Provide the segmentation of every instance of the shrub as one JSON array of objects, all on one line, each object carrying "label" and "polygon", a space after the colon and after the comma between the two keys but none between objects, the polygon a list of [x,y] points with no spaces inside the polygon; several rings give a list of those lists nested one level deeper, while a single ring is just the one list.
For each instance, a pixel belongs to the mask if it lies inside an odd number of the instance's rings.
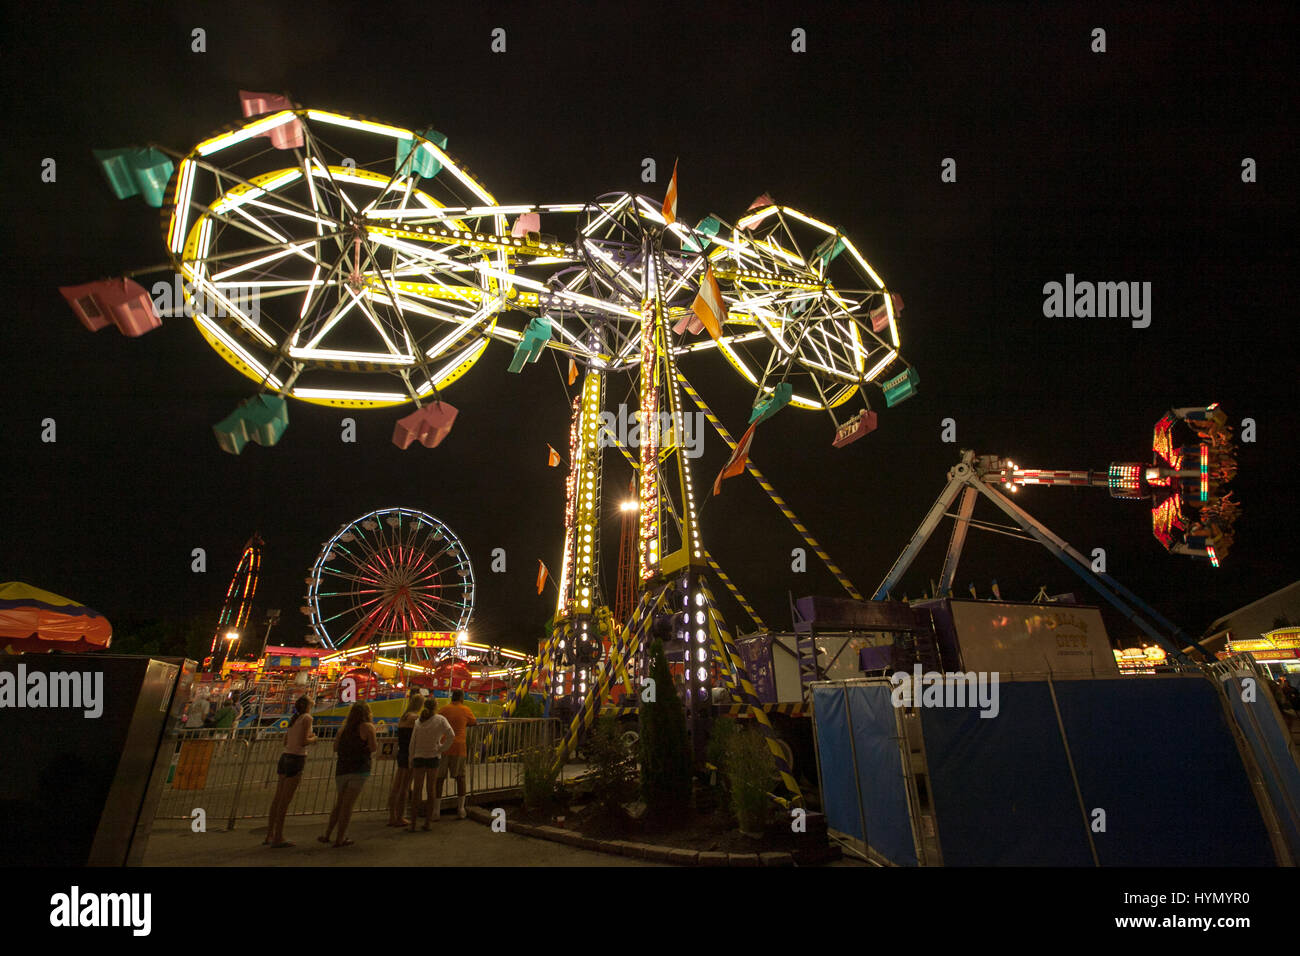
[{"label": "shrub", "polygon": [[607,714],[599,718],[593,728],[587,746],[588,761],[591,767],[594,796],[602,816],[610,820],[621,819],[624,815],[623,805],[635,797],[637,788],[633,758],[624,747],[618,722],[614,716]]},{"label": "shrub", "polygon": [[689,810],[693,777],[693,759],[689,746],[684,709],[671,676],[661,641],[656,640],[651,647],[651,674],[655,688],[655,701],[640,704],[640,737],[641,787],[649,818],[661,822],[681,818]]},{"label": "shrub", "polygon": [[773,773],[773,759],[763,736],[751,728],[732,734],[728,741],[724,762],[731,798],[731,805],[741,832],[759,834],[764,830],[769,810],[768,794]]},{"label": "shrub", "polygon": [[522,755],[522,789],[525,808],[532,813],[547,814],[552,810],[556,803],[557,772],[554,767],[555,751],[552,747],[538,745],[525,750]]},{"label": "shrub", "polygon": [[711,727],[705,756],[707,762],[715,768],[713,780],[714,796],[721,799],[722,806],[730,806],[730,787],[727,774],[727,766],[728,754],[735,737],[739,732],[739,725],[733,717],[716,719]]},{"label": "shrub", "polygon": [[525,694],[517,700],[512,717],[517,718],[539,718],[543,716],[543,709],[537,698],[530,694]]}]

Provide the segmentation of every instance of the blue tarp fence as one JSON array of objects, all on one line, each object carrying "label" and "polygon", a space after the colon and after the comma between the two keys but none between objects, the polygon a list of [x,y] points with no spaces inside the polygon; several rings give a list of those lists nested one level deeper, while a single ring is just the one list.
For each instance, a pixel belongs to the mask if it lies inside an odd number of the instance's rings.
[{"label": "blue tarp fence", "polygon": [[[1287,859],[1287,850],[1275,851],[1266,820],[1275,807],[1289,808],[1289,822],[1270,824],[1290,847],[1298,829],[1295,811],[1300,785],[1284,732],[1260,710],[1244,716],[1211,678],[1199,673],[1101,679],[1020,679],[999,682],[997,716],[986,719],[973,707],[919,707],[909,722],[891,700],[893,687],[887,680],[869,679],[813,684],[814,723],[824,807],[830,831],[879,862],[918,866],[919,828],[932,814],[943,865],[1095,866],[1270,866]],[[1247,766],[1255,752],[1268,756],[1261,777],[1272,780],[1262,809]],[[935,862],[934,854],[920,853],[920,860]],[[1246,760],[1237,741],[1244,738]]]}]

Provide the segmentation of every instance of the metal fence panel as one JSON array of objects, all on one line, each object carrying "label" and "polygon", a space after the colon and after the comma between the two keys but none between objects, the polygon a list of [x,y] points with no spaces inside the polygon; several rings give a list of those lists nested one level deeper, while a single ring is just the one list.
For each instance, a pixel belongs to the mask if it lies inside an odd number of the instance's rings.
[{"label": "metal fence panel", "polygon": [[[155,819],[192,819],[195,809],[203,809],[209,827],[222,820],[232,829],[236,820],[265,817],[278,784],[277,765],[283,749],[283,731],[251,728],[236,730],[181,730],[171,772]],[[533,747],[554,748],[558,732],[558,721],[552,718],[480,720],[467,729],[467,786],[470,802],[488,795],[500,796],[518,791],[522,784],[522,754]],[[333,749],[339,727],[316,727],[317,740],[309,746],[302,778],[288,811],[289,815],[327,814],[334,804],[336,756]],[[396,770],[397,728],[388,724],[378,736],[380,748],[372,760],[372,771],[358,799],[354,812],[386,810]],[[455,784],[449,781],[444,786],[444,802],[455,797]]]}]

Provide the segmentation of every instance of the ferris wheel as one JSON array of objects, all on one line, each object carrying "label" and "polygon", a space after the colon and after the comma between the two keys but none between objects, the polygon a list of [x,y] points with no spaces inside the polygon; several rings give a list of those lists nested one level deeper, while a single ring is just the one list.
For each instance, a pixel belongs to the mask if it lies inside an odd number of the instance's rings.
[{"label": "ferris wheel", "polygon": [[[660,345],[677,355],[715,349],[755,389],[754,416],[768,416],[784,405],[830,413],[839,445],[876,427],[866,386],[879,386],[888,407],[915,394],[918,376],[901,354],[898,319],[903,304],[842,229],[763,195],[733,224],[712,213],[693,226],[665,220],[659,199],[618,191],[584,202],[502,204],[446,149],[447,138],[433,129],[412,130],[359,116],[295,105],[284,96],[240,92],[245,119],[181,153],[150,147],[96,152],[118,198],[138,195],[164,211],[161,231],[173,268],[185,279],[186,312],[215,351],[262,392],[213,428],[224,449],[237,454],[247,440],[273,446],[289,423],[285,398],[338,407],[425,406],[400,421],[393,441],[404,449],[416,438],[433,448],[450,429],[456,410],[441,404],[440,392],[471,370],[493,340],[515,348],[514,372],[549,348],[592,370],[633,372],[644,360],[643,323],[647,301],[660,303],[677,334]],[[61,289],[84,325],[95,331],[111,322],[133,337],[157,327],[160,322],[142,287],[125,278]],[[719,335],[698,337],[690,303],[701,289],[715,282],[724,314]],[[851,438],[841,422],[856,395],[862,399]]]},{"label": "ferris wheel", "polygon": [[175,267],[194,288],[195,322],[207,342],[230,364],[264,388],[311,403],[345,407],[391,406],[430,397],[465,373],[481,356],[506,297],[497,275],[509,273],[502,235],[507,219],[490,194],[441,149],[447,139],[431,129],[421,133],[370,120],[322,110],[280,111],[252,118],[195,146],[176,166],[169,185],[176,201],[164,223],[164,238]]},{"label": "ferris wheel", "polygon": [[[584,205],[575,219],[576,241],[565,250],[576,264],[552,273],[539,299],[556,334],[549,345],[570,352],[587,366],[607,371],[629,370],[643,361],[640,336],[642,303],[651,297],[662,301],[677,333],[670,346],[676,356],[716,349],[755,390],[755,406],[782,390],[780,403],[811,410],[827,410],[837,426],[836,412],[857,395],[868,409],[865,386],[878,385],[889,407],[914,394],[918,376],[901,356],[898,325],[902,304],[848,236],[834,226],[763,196],[733,225],[712,214],[693,227],[665,222],[656,199],[627,193],[610,193]],[[727,312],[718,337],[695,337],[690,306],[708,270],[717,283]],[[663,231],[676,237],[681,249],[655,248],[646,234]]]},{"label": "ferris wheel", "polygon": [[343,525],[324,545],[308,576],[307,603],[302,609],[322,643],[331,648],[346,649],[387,639],[404,638],[409,631],[463,631],[469,624],[474,604],[474,580],[470,559],[457,535],[438,519],[423,512],[405,508],[378,509]]}]

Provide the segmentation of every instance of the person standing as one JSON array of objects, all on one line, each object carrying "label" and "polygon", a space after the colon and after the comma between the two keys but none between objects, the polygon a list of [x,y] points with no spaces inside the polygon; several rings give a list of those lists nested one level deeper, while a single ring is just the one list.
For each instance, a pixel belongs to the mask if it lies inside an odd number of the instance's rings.
[{"label": "person standing", "polygon": [[343,727],[335,740],[334,749],[338,755],[336,777],[337,798],[324,835],[317,838],[320,842],[331,843],[330,836],[337,824],[338,829],[334,847],[350,846],[354,842],[345,838],[354,805],[371,771],[371,757],[379,746],[369,706],[358,701],[352,705]]},{"label": "person standing", "polygon": [[404,816],[409,790],[411,774],[410,753],[409,749],[414,727],[424,704],[423,699],[417,692],[408,698],[406,710],[397,723],[397,738],[398,746],[394,779],[389,799],[389,818],[388,826],[398,827],[408,825]]},{"label": "person standing", "polygon": [[439,713],[446,719],[455,732],[455,740],[438,770],[435,804],[435,820],[440,812],[443,782],[448,777],[456,778],[458,799],[457,818],[464,819],[467,815],[465,806],[467,795],[466,766],[467,747],[466,742],[466,728],[477,723],[476,719],[471,709],[463,703],[463,691],[458,689],[451,692],[451,703],[440,709]]},{"label": "person standing", "polygon": [[231,693],[223,703],[222,707],[216,712],[214,727],[219,730],[231,730],[242,716],[242,708],[235,693]]},{"label": "person standing", "polygon": [[199,691],[190,704],[185,725],[186,729],[199,729],[205,726],[205,722],[210,712],[211,706],[207,693]]},{"label": "person standing", "polygon": [[441,714],[437,713],[433,699],[429,698],[413,730],[410,747],[412,770],[412,818],[410,824],[411,833],[415,831],[422,801],[425,812],[424,830],[429,830],[438,817],[435,802],[436,781],[441,757],[454,743],[455,735],[453,727]]},{"label": "person standing", "polygon": [[302,779],[309,745],[319,739],[312,731],[313,718],[310,713],[311,700],[304,695],[295,702],[295,712],[285,736],[284,749],[279,759],[277,770],[279,781],[270,809],[268,823],[268,833],[264,842],[274,848],[287,848],[296,845],[284,839],[283,830],[287,809]]}]

